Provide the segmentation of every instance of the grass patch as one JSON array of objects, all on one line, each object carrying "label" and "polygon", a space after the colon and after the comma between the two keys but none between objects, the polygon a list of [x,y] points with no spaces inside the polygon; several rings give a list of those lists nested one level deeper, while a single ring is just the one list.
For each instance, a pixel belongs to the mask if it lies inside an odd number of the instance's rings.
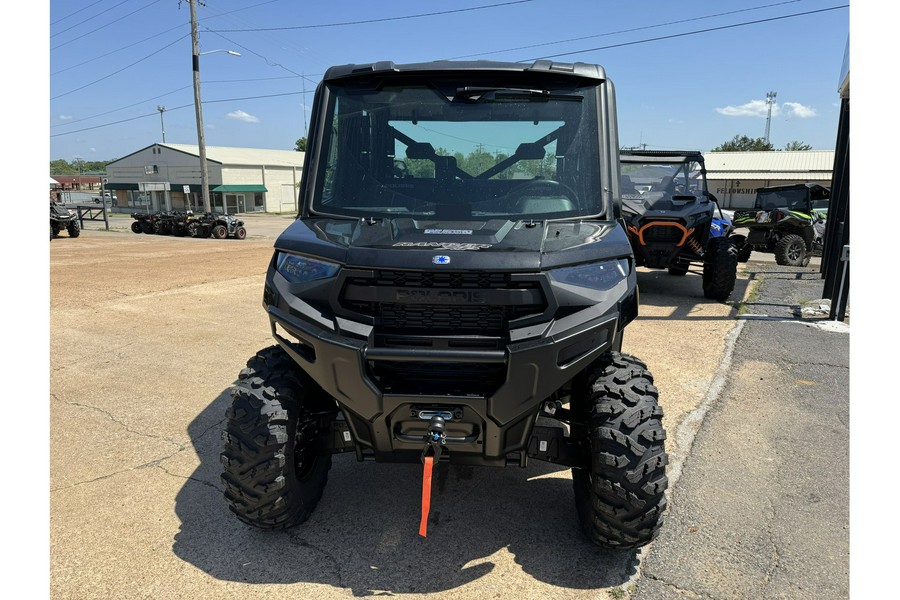
[{"label": "grass patch", "polygon": [[760,289],[764,279],[757,279],[750,282],[748,286],[748,291],[744,299],[737,304],[737,313],[739,316],[747,313],[747,306],[755,302],[759,297],[760,293]]}]

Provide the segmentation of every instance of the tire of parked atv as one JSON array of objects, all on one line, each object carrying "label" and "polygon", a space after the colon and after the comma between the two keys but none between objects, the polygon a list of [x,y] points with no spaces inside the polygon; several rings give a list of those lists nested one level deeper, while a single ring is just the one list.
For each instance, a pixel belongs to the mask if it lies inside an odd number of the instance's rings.
[{"label": "tire of parked atv", "polygon": [[575,502],[582,528],[589,539],[598,545],[615,549],[633,549],[641,547],[655,539],[663,523],[668,482],[665,470],[668,460],[664,445],[666,435],[662,425],[663,410],[658,403],[658,391],[645,364],[633,356],[611,351],[602,357],[579,378],[577,388],[573,390],[573,407],[579,420],[588,423],[587,438],[584,442],[583,467],[572,469]]},{"label": "tire of parked atv", "polygon": [[711,238],[707,244],[706,252],[704,257],[703,276],[703,290],[706,298],[724,302],[734,289],[736,281],[738,257],[736,248],[728,239],[721,237],[719,238]]},{"label": "tire of parked atv", "polygon": [[79,237],[80,233],[80,226],[78,221],[72,220],[66,226],[69,237],[74,238]]},{"label": "tire of parked atv", "polygon": [[810,258],[806,250],[806,246],[805,242],[801,236],[794,234],[787,234],[778,241],[775,248],[775,256],[777,264],[783,266],[807,266],[810,260]]},{"label": "tire of parked atv", "polygon": [[246,238],[247,233],[245,227],[241,226],[238,226],[235,231],[235,235],[237,239],[242,240]]},{"label": "tire of parked atv", "polygon": [[248,361],[232,391],[233,403],[227,411],[227,425],[223,434],[224,450],[220,458],[224,468],[221,479],[225,487],[225,497],[230,509],[241,521],[262,529],[281,529],[297,525],[308,519],[323,493],[331,463],[331,455],[314,453],[319,423],[308,414],[325,409],[332,400],[313,384],[280,347],[272,346],[261,351]]},{"label": "tire of parked atv", "polygon": [[134,221],[131,225],[131,231],[137,234],[138,234],[142,233],[142,229],[140,224],[138,221]]},{"label": "tire of parked atv", "polygon": [[223,239],[227,238],[227,230],[225,226],[221,225],[215,225],[212,230],[212,237],[216,239]]},{"label": "tire of parked atv", "polygon": [[751,245],[745,244],[738,249],[737,258],[739,263],[744,263],[748,262],[751,256],[753,248]]}]

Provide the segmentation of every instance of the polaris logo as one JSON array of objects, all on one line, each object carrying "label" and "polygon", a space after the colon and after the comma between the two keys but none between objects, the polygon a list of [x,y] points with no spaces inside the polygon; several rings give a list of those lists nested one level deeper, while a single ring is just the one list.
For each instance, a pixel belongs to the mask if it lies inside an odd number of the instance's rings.
[{"label": "polaris logo", "polygon": [[451,261],[450,257],[445,255],[437,255],[439,256],[434,256],[432,260],[433,264],[440,265],[445,265],[450,263]]},{"label": "polaris logo", "polygon": [[486,304],[486,296],[484,292],[480,291],[456,290],[401,290],[396,290],[396,301],[400,303],[437,304]]}]

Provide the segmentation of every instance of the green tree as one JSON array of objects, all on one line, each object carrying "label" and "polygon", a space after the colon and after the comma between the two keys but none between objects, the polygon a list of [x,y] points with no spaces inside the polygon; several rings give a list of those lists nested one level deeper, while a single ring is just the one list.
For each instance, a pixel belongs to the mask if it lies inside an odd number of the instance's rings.
[{"label": "green tree", "polygon": [[808,144],[795,140],[790,142],[785,146],[784,151],[805,151],[812,150],[812,146]]},{"label": "green tree", "polygon": [[295,146],[295,150],[299,152],[305,152],[307,148],[307,137],[301,137],[296,141]]},{"label": "green tree", "polygon": [[76,174],[77,170],[73,167],[64,159],[50,160],[50,175],[67,175]]},{"label": "green tree", "polygon": [[713,152],[732,152],[755,151],[773,151],[774,147],[770,142],[766,142],[763,137],[755,138],[751,138],[747,136],[735,135],[733,139],[718,146],[712,149]]}]

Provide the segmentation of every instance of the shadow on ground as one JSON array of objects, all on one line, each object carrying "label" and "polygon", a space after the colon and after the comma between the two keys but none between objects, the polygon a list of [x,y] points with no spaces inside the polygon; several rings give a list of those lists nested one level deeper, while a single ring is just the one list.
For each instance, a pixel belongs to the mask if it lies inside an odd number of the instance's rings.
[{"label": "shadow on ground", "polygon": [[652,270],[640,269],[637,274],[637,281],[640,293],[640,304],[643,306],[673,309],[664,316],[652,316],[642,312],[639,318],[647,320],[669,320],[673,319],[708,320],[732,320],[736,314],[733,307],[727,316],[706,316],[697,314],[699,308],[705,305],[727,304],[734,307],[744,298],[751,280],[741,278],[740,272],[733,291],[724,303],[706,298],[703,293],[702,278],[698,271],[679,276],[670,275],[667,270]]},{"label": "shadow on ground", "polygon": [[[362,596],[396,593],[434,593],[454,589],[490,575],[502,561],[501,572],[510,568],[508,552],[523,572],[547,584],[574,589],[600,589],[623,585],[635,571],[638,555],[633,551],[609,551],[590,544],[579,529],[569,472],[553,465],[535,462],[525,469],[452,466],[443,462],[436,469],[427,539],[418,536],[422,476],[421,465],[360,463],[351,455],[336,455],[322,499],[309,521],[289,531],[259,531],[240,522],[227,510],[219,478],[222,422],[231,398],[226,389],[190,424],[188,432],[201,463],[176,496],[176,513],[182,523],[172,545],[176,556],[217,579],[244,583],[285,584],[304,582],[327,585]],[[500,577],[488,585],[503,588]]]}]

